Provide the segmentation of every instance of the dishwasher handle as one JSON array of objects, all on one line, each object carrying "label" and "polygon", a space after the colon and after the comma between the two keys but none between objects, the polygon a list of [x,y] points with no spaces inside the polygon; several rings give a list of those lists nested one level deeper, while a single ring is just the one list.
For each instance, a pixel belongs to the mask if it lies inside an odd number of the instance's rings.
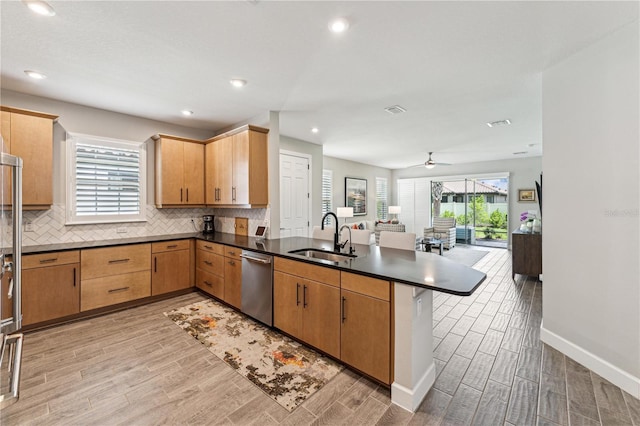
[{"label": "dishwasher handle", "polygon": [[254,257],[243,253],[239,256],[242,258],[247,260],[261,263],[266,264],[271,264],[271,258],[262,258]]}]

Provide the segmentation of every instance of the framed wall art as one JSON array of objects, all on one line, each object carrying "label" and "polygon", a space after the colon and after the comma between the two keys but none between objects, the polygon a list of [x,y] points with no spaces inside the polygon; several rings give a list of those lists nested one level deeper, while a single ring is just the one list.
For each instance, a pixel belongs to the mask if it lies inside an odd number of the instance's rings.
[{"label": "framed wall art", "polygon": [[345,177],[345,207],[352,207],[354,216],[359,215],[367,215],[367,180],[365,179]]},{"label": "framed wall art", "polygon": [[525,202],[532,202],[536,201],[535,192],[537,191],[534,189],[519,189],[518,192],[518,201]]}]

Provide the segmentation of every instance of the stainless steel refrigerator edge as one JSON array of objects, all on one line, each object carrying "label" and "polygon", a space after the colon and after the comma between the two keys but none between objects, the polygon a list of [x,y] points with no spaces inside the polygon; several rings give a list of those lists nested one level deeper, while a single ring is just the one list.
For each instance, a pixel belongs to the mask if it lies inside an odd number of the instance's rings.
[{"label": "stainless steel refrigerator edge", "polygon": [[243,250],[241,255],[242,261],[242,297],[241,308],[242,312],[250,316],[267,325],[272,326],[273,322],[273,256],[250,251]]}]

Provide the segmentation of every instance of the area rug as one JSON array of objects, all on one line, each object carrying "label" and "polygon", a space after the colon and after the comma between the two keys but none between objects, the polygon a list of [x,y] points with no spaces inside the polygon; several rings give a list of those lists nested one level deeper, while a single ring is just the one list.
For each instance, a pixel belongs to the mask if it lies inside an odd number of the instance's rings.
[{"label": "area rug", "polygon": [[444,250],[443,256],[455,262],[463,264],[471,267],[489,253],[488,251],[484,250],[480,250],[468,248],[461,246],[456,246],[449,250]]},{"label": "area rug", "polygon": [[339,364],[249,318],[213,300],[196,303],[164,313],[170,319],[207,347],[210,351],[250,381],[287,410],[292,411],[340,372],[343,367]]}]

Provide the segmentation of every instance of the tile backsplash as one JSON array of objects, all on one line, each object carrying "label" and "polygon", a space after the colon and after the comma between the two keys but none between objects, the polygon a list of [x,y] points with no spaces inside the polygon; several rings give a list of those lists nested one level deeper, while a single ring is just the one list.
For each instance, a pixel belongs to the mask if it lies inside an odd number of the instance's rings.
[{"label": "tile backsplash", "polygon": [[[147,205],[147,222],[125,223],[74,225],[65,225],[65,204],[54,204],[51,209],[44,211],[23,211],[23,220],[25,224],[23,235],[23,246],[38,245],[124,238],[196,232],[202,230],[202,215],[215,215],[215,225],[216,231],[227,233],[235,233],[234,225],[236,217],[245,217],[249,219],[249,235],[253,235],[258,225],[262,225],[270,209],[222,209],[218,208],[200,209],[157,209],[151,205]],[[5,226],[3,230],[8,231]]]}]

